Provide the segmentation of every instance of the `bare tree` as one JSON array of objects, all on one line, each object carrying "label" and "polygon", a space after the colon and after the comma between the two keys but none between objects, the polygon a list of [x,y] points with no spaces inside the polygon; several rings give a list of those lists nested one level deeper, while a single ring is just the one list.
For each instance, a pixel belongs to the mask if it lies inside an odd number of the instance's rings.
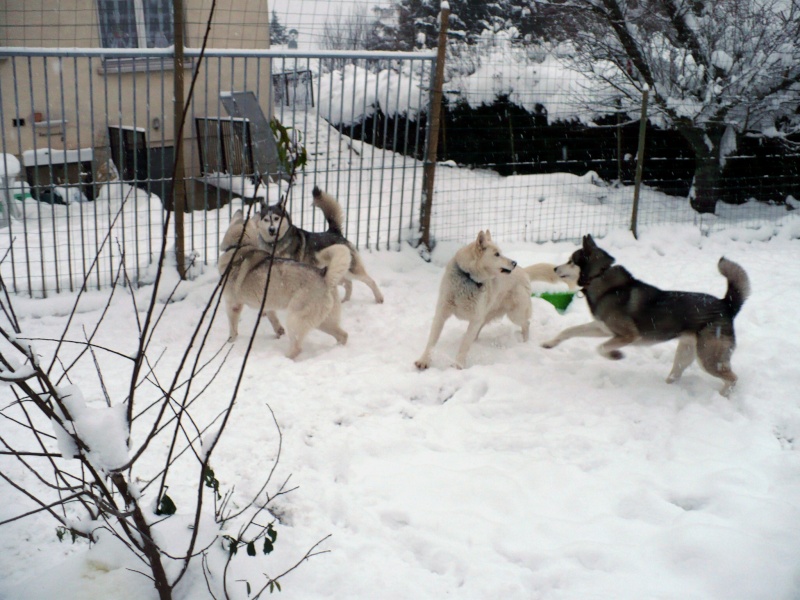
[{"label": "bare tree", "polygon": [[321,43],[321,47],[326,50],[363,50],[368,48],[368,41],[372,25],[366,6],[362,5],[354,6],[351,12],[345,13],[339,4],[331,16],[325,21]]},{"label": "bare tree", "polygon": [[[58,535],[104,544],[109,537],[125,546],[141,564],[141,574],[151,580],[161,600],[171,600],[193,564],[200,564],[193,573],[203,573],[210,596],[230,598],[230,568],[240,548],[247,548],[240,557],[271,553],[277,539],[276,520],[269,511],[273,500],[291,491],[287,481],[273,481],[281,446],[281,431],[268,406],[277,431],[277,446],[273,467],[250,497],[223,491],[213,465],[214,452],[228,429],[260,320],[260,311],[244,355],[234,370],[234,381],[215,416],[203,420],[196,409],[221,372],[230,369],[230,349],[210,347],[212,326],[229,272],[224,272],[203,307],[187,340],[170,342],[172,364],[165,366],[167,350],[158,336],[159,326],[170,320],[179,283],[164,295],[162,284],[167,262],[170,225],[169,211],[163,223],[161,246],[154,283],[149,289],[137,290],[129,278],[121,258],[113,286],[96,322],[88,328],[75,326],[88,280],[99,261],[95,257],[60,335],[52,339],[32,339],[22,330],[10,296],[0,276],[0,381],[10,386],[14,400],[0,408],[0,417],[14,429],[13,434],[0,434],[0,477],[35,507],[1,522],[0,526],[46,512],[56,521]],[[279,156],[290,179],[284,203],[298,170],[306,165],[306,149],[277,122],[272,123]],[[103,343],[99,341],[122,315],[126,307],[139,332],[135,339]],[[325,551],[318,549],[324,538],[280,574],[266,575],[253,598],[280,587],[280,579],[307,559]],[[100,401],[84,398],[87,371],[95,374]],[[175,479],[184,487],[188,484],[192,492],[177,503],[169,493],[170,483]],[[196,79],[195,73],[183,114],[184,122]],[[96,255],[112,240],[110,227]],[[114,221],[124,210],[124,201]]]},{"label": "bare tree", "polygon": [[696,160],[692,204],[698,212],[713,212],[718,198],[718,184],[725,157],[735,146],[735,135],[754,130],[784,137],[800,127],[800,0],[790,0],[550,0],[563,10],[581,14],[577,21],[584,24],[576,38],[575,68],[589,75],[609,93],[601,95],[610,103],[618,103],[635,115],[643,89],[648,88],[653,109],[652,119],[679,130],[693,150]]}]

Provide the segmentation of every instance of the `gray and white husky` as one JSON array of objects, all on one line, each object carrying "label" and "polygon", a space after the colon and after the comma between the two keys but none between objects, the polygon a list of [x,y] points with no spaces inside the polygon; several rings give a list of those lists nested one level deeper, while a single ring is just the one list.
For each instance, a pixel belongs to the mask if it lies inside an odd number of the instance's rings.
[{"label": "gray and white husky", "polygon": [[278,337],[285,333],[274,311],[283,310],[287,312],[286,324],[290,345],[287,357],[295,359],[301,351],[303,340],[312,329],[318,329],[334,337],[339,344],[345,344],[349,335],[340,327],[341,303],[336,289],[350,266],[351,259],[349,250],[345,246],[335,245],[321,250],[318,257],[319,267],[296,261],[271,257],[270,253],[257,246],[257,226],[252,218],[245,223],[241,209],[233,215],[220,247],[221,253],[217,267],[223,279],[223,290],[229,322],[229,341],[235,340],[238,334],[238,324],[242,308],[246,305],[259,310],[262,306]]},{"label": "gray and white husky", "polygon": [[480,231],[475,241],[459,250],[446,266],[441,282],[437,305],[426,348],[414,365],[422,371],[430,366],[432,351],[441,334],[445,322],[451,315],[468,322],[468,326],[460,344],[454,365],[458,368],[464,368],[469,349],[484,325],[493,320],[507,315],[512,322],[520,326],[523,342],[528,340],[532,310],[530,281],[529,276],[524,270],[515,268],[517,263],[501,254],[500,249],[492,242],[490,232]]},{"label": "gray and white husky", "polygon": [[613,265],[616,259],[596,245],[591,235],[583,237],[582,248],[574,252],[568,262],[556,269],[561,277],[578,275],[578,285],[582,288],[595,321],[566,329],[542,345],[546,348],[551,348],[572,337],[610,337],[597,348],[602,356],[615,360],[624,358],[620,348],[633,344],[653,344],[678,338],[679,342],[668,384],[677,381],[697,356],[703,369],[724,382],[720,393],[727,397],[737,380],[730,363],[735,346],[733,321],[750,292],[749,278],[741,266],[723,257],[718,264],[719,271],[728,281],[728,289],[723,299],[702,293],[675,291],[664,291],[636,279],[623,266]]},{"label": "gray and white husky", "polygon": [[262,201],[258,227],[260,243],[264,249],[269,250],[276,244],[276,256],[316,265],[320,262],[318,256],[321,251],[334,245],[341,245],[349,250],[351,261],[343,283],[345,290],[344,301],[350,300],[352,290],[351,278],[362,281],[372,290],[376,303],[383,303],[384,298],[376,283],[367,273],[362,260],[355,246],[343,236],[343,216],[341,207],[335,198],[315,186],[312,192],[314,205],[322,210],[328,224],[327,232],[311,232],[294,226],[289,215],[280,204],[268,205]]}]

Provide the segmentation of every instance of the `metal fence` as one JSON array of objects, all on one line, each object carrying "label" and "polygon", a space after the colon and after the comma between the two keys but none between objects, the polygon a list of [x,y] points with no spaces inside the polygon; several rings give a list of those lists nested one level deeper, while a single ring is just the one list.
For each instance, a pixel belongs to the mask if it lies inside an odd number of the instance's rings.
[{"label": "metal fence", "polygon": [[[174,161],[173,56],[171,50],[45,49],[5,49],[0,49],[0,200],[5,211],[0,232],[0,249],[8,253],[1,267],[8,288],[37,296],[67,290],[108,285],[122,273],[136,281],[148,281],[151,263],[158,256],[166,213],[173,208],[171,181]],[[424,121],[418,116],[427,109],[434,53],[328,52],[323,56],[311,53],[243,50],[206,51],[202,59],[199,52],[187,50],[186,89],[193,74],[197,75],[183,130],[186,200],[184,247],[197,260],[213,264],[231,212],[260,200],[274,203],[288,190],[281,176],[259,178],[262,152],[254,124],[275,117],[306,149],[310,160],[289,194],[288,206],[295,224],[308,229],[324,227],[320,213],[311,209],[311,189],[315,184],[339,198],[346,216],[345,234],[357,247],[373,249],[396,248],[409,234],[418,218],[422,171],[425,140]],[[232,92],[249,93],[254,100],[245,116],[230,114],[224,103]],[[365,141],[381,138],[380,148]],[[393,118],[373,119],[376,112]]]},{"label": "metal fence", "polygon": [[[9,289],[36,296],[110,284],[122,275],[147,283],[159,250],[167,211],[173,208],[171,181],[174,161],[173,56],[170,50],[46,49],[0,48],[0,251],[6,255],[0,267]],[[288,188],[279,173],[257,185],[257,173],[264,174],[257,123],[274,115],[307,148],[309,163],[289,195],[289,209],[296,225],[313,230],[324,228],[321,215],[310,206],[311,187],[317,185],[339,198],[346,216],[345,235],[361,249],[391,249],[418,238],[428,129],[427,117],[435,53],[335,52],[212,50],[204,54],[187,50],[186,79],[197,76],[187,114],[182,147],[186,165],[185,249],[197,260],[212,265],[232,211],[261,199],[274,203]],[[465,81],[452,74],[445,85],[446,104],[441,124],[430,230],[431,240],[467,240],[479,229],[489,228],[497,240],[537,242],[578,238],[589,231],[598,236],[631,225],[636,142],[629,126],[586,126],[571,118],[575,100],[559,85],[564,72],[540,68],[534,81],[517,80],[511,98],[505,93],[508,62],[493,63],[486,55]],[[650,133],[638,224],[691,223],[705,231],[734,226],[759,226],[787,214],[793,203],[787,191],[800,186],[797,169],[746,167],[748,156],[731,156],[758,200],[737,206],[720,203],[714,215],[700,215],[690,208],[687,196],[692,160],[674,149],[663,133]],[[245,116],[232,114],[225,104],[231,92],[251,92],[258,108]],[[767,153],[768,165],[785,164]],[[777,193],[787,201],[764,202]],[[777,157],[791,165],[792,156]]]}]

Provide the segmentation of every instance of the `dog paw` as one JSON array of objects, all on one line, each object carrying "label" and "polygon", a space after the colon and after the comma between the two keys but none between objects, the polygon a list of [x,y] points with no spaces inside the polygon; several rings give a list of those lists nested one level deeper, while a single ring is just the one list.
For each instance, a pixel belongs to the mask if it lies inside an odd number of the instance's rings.
[{"label": "dog paw", "polygon": [[554,340],[550,340],[550,341],[543,342],[540,347],[547,349],[551,349],[555,347],[558,343],[558,342]]},{"label": "dog paw", "polygon": [[611,360],[620,360],[624,358],[624,354],[621,351],[617,350],[611,350],[605,354],[606,357]]},{"label": "dog paw", "polygon": [[421,359],[414,362],[415,365],[418,370],[426,370],[429,366],[429,362],[430,361]]},{"label": "dog paw", "polygon": [[674,383],[680,379],[680,376],[676,376],[671,374],[666,379],[666,384],[670,384]]},{"label": "dog paw", "polygon": [[276,339],[277,338],[279,338],[285,334],[285,331],[283,327],[281,327],[275,330]]},{"label": "dog paw", "polygon": [[231,335],[227,340],[228,343],[234,343],[237,337],[236,335]]}]

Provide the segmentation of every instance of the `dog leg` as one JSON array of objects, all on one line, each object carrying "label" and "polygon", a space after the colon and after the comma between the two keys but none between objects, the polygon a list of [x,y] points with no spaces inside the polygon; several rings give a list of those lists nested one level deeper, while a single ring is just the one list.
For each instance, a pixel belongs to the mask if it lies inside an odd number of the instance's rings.
[{"label": "dog leg", "polygon": [[730,394],[738,379],[732,370],[730,362],[734,347],[734,340],[728,336],[719,337],[705,330],[698,336],[697,356],[702,368],[711,375],[722,379],[724,383],[719,393],[726,397]]},{"label": "dog leg", "polygon": [[308,323],[307,316],[301,312],[290,312],[287,317],[287,323],[286,327],[290,345],[289,349],[286,356],[293,360],[302,352],[302,344],[304,340],[311,328]]},{"label": "dog leg", "polygon": [[599,346],[597,351],[603,356],[611,360],[619,360],[625,357],[624,355],[619,349],[635,342],[638,338],[638,336],[634,334],[629,334],[625,335],[616,335]]},{"label": "dog leg", "polygon": [[445,321],[452,315],[449,312],[447,313],[437,308],[431,328],[427,344],[422,356],[415,362],[415,366],[420,370],[426,370],[430,365],[431,353],[437,342],[442,332]]},{"label": "dog leg", "polygon": [[696,352],[696,345],[697,341],[695,335],[687,335],[680,337],[674,360],[673,367],[671,372],[666,380],[668,384],[678,381],[687,367],[695,360]]},{"label": "dog leg", "polygon": [[461,341],[454,365],[457,369],[463,369],[466,363],[466,358],[469,350],[472,344],[475,340],[483,325],[483,322],[475,321],[470,321],[466,332]]},{"label": "dog leg", "polygon": [[592,322],[567,328],[561,332],[554,338],[541,344],[542,347],[549,349],[554,347],[566,340],[575,337],[605,337],[612,334],[603,324],[598,321]]},{"label": "dog leg", "polygon": [[229,321],[229,335],[228,342],[234,342],[238,336],[238,324],[243,305],[228,300],[227,305],[227,313]]},{"label": "dog leg", "polygon": [[350,300],[352,292],[352,282],[346,277],[341,281],[341,285],[343,286],[345,294],[341,301],[341,302],[345,302]]},{"label": "dog leg", "polygon": [[516,306],[508,315],[509,319],[515,324],[521,327],[521,331],[522,341],[526,343],[529,339],[530,321],[532,314],[532,308],[530,298],[530,291],[526,289],[516,301]]},{"label": "dog leg", "polygon": [[380,290],[374,280],[368,275],[359,254],[353,254],[353,263],[347,277],[358,280],[367,285],[372,290],[376,303],[384,303],[384,298]]},{"label": "dog leg", "polygon": [[276,338],[280,338],[285,332],[277,316],[275,311],[265,310],[262,316],[266,317],[269,321],[276,335]]},{"label": "dog leg", "polygon": [[319,325],[318,329],[330,335],[335,338],[338,344],[342,345],[346,345],[348,338],[347,332],[341,329],[338,318],[334,318],[330,316],[323,322]]},{"label": "dog leg", "polygon": [[525,322],[521,324],[521,331],[522,341],[526,343],[529,339],[530,321],[525,321]]}]

